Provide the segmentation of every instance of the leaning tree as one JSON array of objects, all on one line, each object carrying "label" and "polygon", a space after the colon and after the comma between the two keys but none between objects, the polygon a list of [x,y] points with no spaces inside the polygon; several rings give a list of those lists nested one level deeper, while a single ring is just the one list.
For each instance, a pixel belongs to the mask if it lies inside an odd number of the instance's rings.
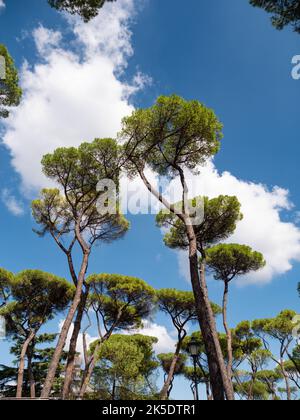
[{"label": "leaning tree", "polygon": [[[198,222],[194,227],[197,249],[200,255],[200,280],[208,300],[206,280],[205,276],[206,272],[206,250],[213,245],[227,238],[235,231],[237,222],[242,219],[242,215],[240,211],[240,204],[236,197],[224,196],[220,196],[213,199],[202,197],[203,203],[203,219]],[[184,250],[189,248],[189,240],[182,222],[172,214],[161,211],[157,217],[157,222],[158,226],[168,229],[168,232],[165,234],[164,241],[167,246],[173,249],[180,249]],[[195,209],[201,202],[200,197],[189,200],[189,205]],[[178,203],[174,206],[179,207],[183,204]],[[234,391],[231,386],[231,398]]]},{"label": "leaning tree", "polygon": [[79,397],[83,398],[91,379],[97,360],[97,355],[101,349],[102,345],[111,337],[113,333],[129,330],[136,329],[142,326],[142,320],[147,318],[153,312],[156,298],[154,289],[141,279],[117,274],[101,274],[89,276],[87,280],[90,290],[90,294],[88,310],[94,312],[97,324],[99,339],[91,352],[86,359],[86,364]]},{"label": "leaning tree", "polygon": [[[76,346],[86,303],[88,295],[88,286],[86,282],[86,276],[89,260],[93,247],[100,243],[109,243],[124,236],[129,227],[129,223],[118,210],[118,206],[113,204],[107,195],[106,186],[113,184],[115,188],[115,200],[117,200],[119,180],[119,147],[113,139],[96,139],[93,143],[83,143],[79,148],[59,148],[52,154],[46,155],[42,161],[43,172],[48,178],[57,183],[60,189],[46,189],[41,192],[41,197],[32,203],[32,210],[35,221],[41,227],[36,232],[41,236],[49,234],[66,257],[71,277],[76,288],[74,299],[63,325],[54,356],[45,383],[42,395],[43,399],[49,397],[55,374],[73,319],[76,315],[65,376],[64,396],[68,395],[72,380],[76,351]],[[79,270],[75,269],[74,258],[79,247],[81,255],[81,262]],[[105,180],[105,185],[100,186],[99,182]]]},{"label": "leaning tree", "polygon": [[[188,240],[189,260],[191,279],[196,302],[197,317],[202,331],[208,355],[214,396],[216,400],[222,400],[226,397],[233,400],[233,393],[218,340],[215,322],[206,287],[199,274],[197,239],[193,223],[194,212],[190,208],[188,201],[188,189],[185,170],[189,170],[194,173],[199,173],[199,165],[204,164],[209,158],[217,153],[220,147],[222,125],[218,120],[213,111],[196,101],[187,101],[175,95],[168,97],[159,97],[156,104],[150,108],[137,110],[130,116],[123,120],[123,128],[120,134],[120,139],[123,143],[124,149],[124,166],[129,176],[134,177],[139,176],[147,188],[168,211],[181,221]],[[157,175],[170,180],[179,177],[182,188],[182,206],[177,208],[169,202],[164,193],[156,189],[150,182],[145,173],[147,166]]]},{"label": "leaning tree", "polygon": [[[161,367],[165,375],[165,382],[162,390],[160,393],[160,399],[165,400],[170,397],[174,382],[175,376],[184,375],[186,366],[187,359],[187,355],[183,353],[178,353],[175,358],[173,353],[163,353],[157,355],[158,360],[159,359]],[[172,371],[172,377],[170,374]],[[167,387],[168,384],[168,389]]]},{"label": "leaning tree", "polygon": [[[58,277],[54,275],[37,270],[25,270],[14,277],[11,286],[11,298],[7,304],[0,310],[0,314],[6,318],[7,332],[16,339],[21,339],[21,354],[20,352],[17,385],[17,399],[22,397],[24,371],[25,367],[25,360],[29,353],[31,345],[41,327],[58,313],[66,309],[72,299],[74,292],[74,287],[64,279]],[[28,373],[30,378],[31,395],[35,397],[35,390],[34,379],[30,368]]]},{"label": "leaning tree", "polygon": [[0,268],[0,308],[2,308],[8,302],[11,295],[11,288],[14,277],[13,273],[10,272],[4,269]]},{"label": "leaning tree", "polygon": [[6,47],[2,44],[0,44],[0,119],[9,117],[9,108],[13,106],[18,106],[20,102],[22,91],[19,85],[18,73],[13,60],[8,51]]},{"label": "leaning tree", "polygon": [[265,266],[265,261],[263,256],[261,253],[254,251],[248,246],[236,244],[220,244],[207,250],[206,253],[206,265],[208,269],[212,271],[216,280],[224,281],[223,304],[222,306],[223,322],[227,337],[228,365],[227,363],[229,377],[232,377],[233,352],[232,347],[232,336],[230,328],[228,324],[227,315],[229,284],[235,279],[251,272],[259,270]]},{"label": "leaning tree", "polygon": [[276,317],[267,319],[260,319],[253,321],[252,328],[254,332],[262,341],[266,350],[269,351],[271,347],[270,339],[274,341],[279,347],[279,357],[273,356],[271,357],[273,361],[278,367],[282,374],[285,382],[285,391],[287,396],[287,400],[292,400],[292,392],[289,375],[286,369],[285,359],[287,358],[294,364],[295,370],[299,367],[295,361],[295,355],[291,350],[291,346],[295,339],[294,335],[295,325],[294,320],[297,314],[294,310],[283,310]]},{"label": "leaning tree", "polygon": [[[160,393],[160,399],[165,400],[169,397],[175,373],[178,366],[178,362],[182,356],[181,357],[181,352],[184,340],[187,334],[187,330],[190,323],[197,321],[197,317],[195,301],[193,293],[188,291],[182,291],[174,289],[162,289],[157,291],[158,305],[160,310],[167,315],[170,319],[177,332],[177,340],[175,352],[171,360],[164,385]],[[212,304],[214,314],[220,313],[221,309],[216,305]]]}]

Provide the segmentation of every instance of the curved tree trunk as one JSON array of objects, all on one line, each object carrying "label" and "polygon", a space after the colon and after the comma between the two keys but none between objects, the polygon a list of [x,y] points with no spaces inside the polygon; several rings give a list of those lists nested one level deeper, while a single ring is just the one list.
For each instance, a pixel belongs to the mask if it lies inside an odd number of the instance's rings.
[{"label": "curved tree trunk", "polygon": [[88,296],[88,291],[81,295],[81,301],[79,306],[77,312],[76,318],[74,324],[74,328],[70,342],[70,344],[67,362],[65,373],[65,377],[63,389],[63,400],[68,399],[70,392],[73,379],[74,370],[75,364],[77,343],[79,334],[80,333],[82,320]]},{"label": "curved tree trunk", "polygon": [[28,376],[30,387],[30,395],[31,399],[37,398],[36,397],[36,389],[35,380],[32,367],[33,350],[34,346],[32,342],[28,349],[27,356],[27,366]]},{"label": "curved tree trunk", "polygon": [[229,291],[229,284],[226,280],[224,283],[223,305],[222,309],[223,319],[223,323],[225,330],[227,338],[227,344],[228,360],[228,364],[227,368],[228,374],[229,379],[232,380],[232,369],[233,361],[232,340],[232,336],[231,331],[228,325],[227,318],[228,293]]},{"label": "curved tree trunk", "polygon": [[192,284],[196,302],[197,313],[200,327],[207,355],[209,368],[212,392],[214,400],[224,400],[226,396],[226,400],[234,400],[234,395],[232,383],[229,379],[218,336],[214,315],[208,295],[207,287],[205,277],[205,265],[202,263],[201,270],[201,275],[199,280],[198,259],[197,250],[195,251],[195,244],[190,244],[190,267]]},{"label": "curved tree trunk", "polygon": [[29,345],[30,345],[35,336],[35,332],[32,331],[26,339],[24,343],[23,344],[20,356],[20,361],[18,371],[17,383],[17,387],[16,398],[22,398],[23,388],[24,371],[25,367],[25,358],[27,354]]},{"label": "curved tree trunk", "polygon": [[95,368],[96,362],[96,356],[99,351],[102,344],[110,338],[118,324],[119,320],[121,319],[122,311],[118,314],[116,321],[110,329],[101,339],[95,349],[93,353],[86,364],[80,391],[79,398],[83,399]]},{"label": "curved tree trunk", "polygon": [[166,380],[162,389],[160,393],[160,399],[163,400],[167,400],[169,396],[169,390],[174,379],[174,376],[176,367],[180,353],[181,347],[181,343],[178,343],[177,348],[176,346],[176,351],[174,354],[173,360],[172,360],[168,374]]},{"label": "curved tree trunk", "polygon": [[95,368],[96,360],[96,354],[98,351],[102,343],[97,345],[96,348],[94,352],[91,356],[87,366],[86,367],[84,374],[82,383],[79,396],[80,399],[83,399],[86,392],[88,386],[90,382],[93,372]]},{"label": "curved tree trunk", "polygon": [[81,301],[81,297],[83,292],[82,290],[87,269],[90,252],[86,251],[85,250],[80,271],[78,278],[78,282],[74,299],[62,328],[58,341],[47,375],[41,395],[41,397],[45,399],[49,398],[55,377],[56,373],[60,360],[62,354],[65,346],[68,334],[78,307]]}]

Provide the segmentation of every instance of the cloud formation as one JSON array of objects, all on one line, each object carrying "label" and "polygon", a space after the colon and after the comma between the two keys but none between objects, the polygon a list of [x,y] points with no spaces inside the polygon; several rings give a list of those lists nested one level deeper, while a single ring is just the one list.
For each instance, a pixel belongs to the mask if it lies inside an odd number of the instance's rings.
[{"label": "cloud formation", "polygon": [[41,174],[40,160],[44,154],[51,152],[58,147],[79,145],[84,141],[90,141],[95,138],[115,136],[119,130],[122,118],[132,112],[133,108],[130,102],[130,96],[142,87],[146,80],[141,74],[137,74],[132,83],[120,82],[120,74],[126,68],[128,59],[132,53],[129,25],[134,14],[134,0],[119,0],[118,2],[106,5],[96,19],[86,25],[79,19],[67,17],[67,21],[74,37],[74,42],[65,47],[63,34],[41,26],[34,30],[33,34],[38,54],[38,62],[32,66],[28,63],[24,64],[21,73],[21,82],[24,93],[22,104],[11,112],[11,116],[6,123],[6,133],[3,140],[12,155],[12,166],[21,176],[24,190],[28,192],[38,190],[47,182]]},{"label": "cloud formation", "polygon": [[4,0],[0,0],[0,11],[5,8],[5,5]]},{"label": "cloud formation", "polygon": [[[147,336],[156,337],[159,341],[153,347],[156,354],[174,352],[176,344],[176,340],[170,335],[166,327],[150,321],[148,320],[143,320],[143,328],[134,331],[130,330],[130,335],[135,334],[139,334]],[[129,334],[129,332],[122,332],[125,334]]]},{"label": "cloud formation", "polygon": [[12,194],[10,190],[6,188],[2,190],[1,196],[1,200],[8,210],[11,213],[15,216],[22,216],[24,213],[24,208],[21,202]]},{"label": "cloud formation", "polygon": [[[193,196],[205,195],[211,198],[221,195],[233,195],[237,196],[242,206],[242,211],[244,218],[238,225],[235,233],[227,242],[234,243],[246,244],[263,253],[267,262],[266,268],[249,276],[241,281],[248,283],[267,283],[274,277],[284,274],[291,270],[293,262],[300,261],[300,230],[294,223],[284,222],[282,212],[293,212],[293,205],[290,200],[288,191],[277,186],[270,190],[264,185],[249,182],[239,179],[229,172],[219,173],[211,161],[206,167],[202,168],[199,176],[189,176],[189,183]],[[180,252],[178,257],[181,274],[187,278],[189,273],[186,253]],[[180,189],[179,180],[171,182],[170,188],[178,194],[176,198],[180,200]]]}]

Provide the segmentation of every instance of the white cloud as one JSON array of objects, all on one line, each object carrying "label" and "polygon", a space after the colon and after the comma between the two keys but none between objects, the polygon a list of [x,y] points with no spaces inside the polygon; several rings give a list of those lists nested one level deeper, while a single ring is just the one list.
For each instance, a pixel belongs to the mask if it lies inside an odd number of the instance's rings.
[{"label": "white cloud", "polygon": [[53,49],[58,48],[62,39],[62,35],[60,32],[56,31],[50,30],[42,26],[39,26],[38,28],[33,31],[33,35],[38,53],[39,53],[40,57],[49,55]]},{"label": "white cloud", "polygon": [[[166,327],[149,321],[144,319],[143,324],[143,328],[136,330],[124,331],[120,332],[125,335],[141,334],[147,336],[155,337],[158,339],[158,343],[153,346],[154,350],[156,354],[174,352],[176,344],[176,340],[170,335]],[[76,350],[80,355],[83,362],[83,335],[81,332],[78,337]],[[66,342],[65,347],[65,351],[69,350],[70,341],[73,333],[74,325],[72,323]],[[99,339],[99,337],[94,337],[86,334],[87,347],[89,348],[90,344]],[[62,319],[59,323],[59,331],[61,331],[64,321]]]},{"label": "white cloud", "polygon": [[[84,359],[83,340],[83,335],[84,334],[80,333],[79,334],[77,342],[76,352],[79,353],[82,363]],[[67,337],[65,347],[64,349],[67,353],[69,350],[70,343],[74,328],[74,324],[72,324]],[[89,349],[90,344],[99,339],[99,337],[93,337],[86,333],[86,338],[87,348]],[[61,332],[64,323],[64,319],[59,322],[59,331]]]},{"label": "white cloud", "polygon": [[5,8],[5,5],[4,0],[0,0],[0,11]]},{"label": "white cloud", "polygon": [[[190,178],[190,185],[194,195],[206,195],[212,198],[218,195],[236,195],[241,203],[244,219],[238,225],[235,233],[228,242],[246,244],[263,253],[267,262],[266,268],[249,276],[240,282],[252,283],[267,283],[274,277],[284,274],[291,270],[293,261],[300,261],[300,230],[295,224],[282,221],[282,211],[292,211],[294,205],[290,202],[288,190],[276,187],[271,190],[263,185],[240,180],[228,172],[220,174],[211,162],[206,167],[202,168],[199,176]],[[178,256],[181,274],[188,278],[187,255],[181,252]],[[180,187],[177,181],[173,181],[170,187],[174,187],[174,191],[180,193]],[[177,200],[181,199],[178,194]]]},{"label": "white cloud", "polygon": [[[40,160],[43,155],[61,146],[75,146],[98,137],[115,136],[119,129],[122,117],[134,110],[129,100],[130,95],[143,87],[149,81],[139,72],[130,84],[121,81],[120,74],[126,67],[132,51],[130,26],[131,18],[134,14],[135,0],[120,0],[104,7],[99,16],[86,25],[79,19],[67,17],[67,23],[75,39],[67,48],[63,34],[40,26],[33,33],[40,61],[32,66],[25,62],[21,73],[21,77],[24,94],[22,104],[11,113],[11,117],[6,121],[6,131],[3,141],[10,151],[14,168],[21,176],[23,187],[26,192],[39,189],[48,183],[41,173]],[[195,194],[205,194],[211,197],[221,194],[237,195],[241,202],[244,219],[239,225],[235,234],[230,240],[247,244],[264,253],[268,263],[265,269],[251,276],[249,281],[263,283],[290,270],[294,260],[300,260],[300,231],[296,225],[282,221],[282,211],[292,210],[287,191],[280,188],[268,190],[265,186],[244,181],[227,172],[219,174],[212,163],[203,169],[199,177],[193,178],[196,182]],[[140,181],[134,180],[130,186],[143,192],[142,200],[145,208],[148,195]],[[180,254],[179,259],[182,273],[188,273],[186,256]],[[15,198],[9,194],[10,199],[9,203],[13,212],[18,213],[18,204]],[[155,182],[155,177],[149,173],[149,177]],[[179,185],[175,185],[175,191],[180,191]],[[136,194],[132,200],[135,207]],[[155,204],[156,200],[150,199]]]},{"label": "white cloud", "polygon": [[157,354],[164,353],[175,352],[176,341],[169,333],[166,327],[150,321],[144,319],[143,324],[143,328],[134,331],[126,332],[122,332],[125,334],[141,334],[147,336],[155,337],[158,339],[158,343],[154,345],[154,349]]},{"label": "white cloud", "polygon": [[41,188],[46,182],[41,173],[40,161],[42,156],[61,146],[75,146],[85,141],[90,141],[97,137],[106,137],[115,136],[120,129],[121,119],[132,112],[133,108],[129,101],[129,96],[141,88],[148,80],[138,73],[131,84],[120,81],[120,72],[126,67],[128,58],[132,54],[130,24],[134,11],[134,0],[119,0],[118,2],[106,5],[97,18],[86,24],[79,19],[67,17],[67,22],[75,38],[74,42],[67,44],[73,47],[63,47],[64,39],[61,33],[40,26],[33,33],[40,61],[32,66],[25,62],[21,72],[21,81],[24,92],[22,104],[11,112],[11,116],[6,122],[6,131],[3,142],[11,151],[13,168],[21,175],[24,190],[27,192]]},{"label": "white cloud", "polygon": [[8,189],[3,189],[1,195],[1,199],[4,204],[11,213],[15,216],[22,216],[24,213],[24,209],[22,203],[18,200],[16,198]]}]

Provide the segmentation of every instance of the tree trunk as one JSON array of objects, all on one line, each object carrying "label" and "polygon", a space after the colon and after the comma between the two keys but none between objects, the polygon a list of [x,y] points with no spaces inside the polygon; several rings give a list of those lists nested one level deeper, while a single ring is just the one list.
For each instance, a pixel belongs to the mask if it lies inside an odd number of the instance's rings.
[{"label": "tree trunk", "polygon": [[227,338],[227,344],[228,360],[228,364],[227,368],[229,380],[232,380],[232,369],[233,361],[232,340],[232,336],[231,331],[228,325],[227,318],[228,293],[229,291],[229,284],[226,280],[224,283],[223,308],[222,306],[223,322]]},{"label": "tree trunk", "polygon": [[24,371],[25,367],[25,358],[28,351],[28,348],[35,336],[35,332],[31,332],[23,344],[20,356],[20,361],[18,371],[17,383],[17,387],[16,398],[22,398],[23,388]]},{"label": "tree trunk", "polygon": [[[189,253],[191,280],[196,304],[196,308],[200,327],[207,355],[212,389],[214,400],[224,400],[225,396],[229,400],[234,400],[234,394],[232,384],[229,380],[218,336],[213,311],[209,300],[205,276],[205,265],[202,263],[201,272],[201,277],[199,280],[199,270],[197,248],[196,238],[193,238],[194,234],[193,231],[192,237],[189,235],[190,244],[189,249]],[[193,229],[193,226],[187,226],[188,230]]]},{"label": "tree trunk", "polygon": [[290,384],[288,375],[285,369],[284,365],[284,361],[282,360],[281,359],[280,364],[281,370],[284,377],[285,382],[286,386],[286,390],[287,398],[288,401],[291,401],[292,397]]},{"label": "tree trunk", "polygon": [[112,395],[112,400],[114,401],[116,397],[116,381],[115,378],[113,382]]},{"label": "tree trunk", "polygon": [[168,209],[174,214],[178,216],[185,225],[189,242],[189,254],[191,281],[195,298],[197,314],[200,327],[207,355],[213,396],[215,400],[224,400],[226,395],[227,400],[234,400],[234,393],[232,383],[228,378],[227,371],[221,348],[218,337],[216,325],[212,308],[208,296],[204,269],[201,278],[201,284],[199,277],[199,271],[197,247],[197,239],[190,218],[186,213],[188,197],[188,189],[184,178],[184,174],[182,169],[178,167],[177,170],[179,171],[183,188],[183,214],[178,215],[178,211],[164,198],[160,192],[155,189],[147,179],[143,171],[137,168],[141,178],[150,192]]},{"label": "tree trunk", "polygon": [[77,311],[76,320],[75,318],[73,334],[71,338],[66,368],[65,373],[65,377],[63,389],[63,400],[67,399],[69,396],[73,379],[74,367],[75,367],[76,351],[78,338],[81,328],[81,324],[86,304],[88,296],[88,291],[81,295],[81,301]]},{"label": "tree trunk", "polygon": [[74,317],[81,300],[82,290],[87,269],[90,252],[85,251],[84,254],[82,263],[80,271],[78,278],[78,282],[74,299],[62,328],[59,338],[47,375],[41,395],[41,397],[45,399],[49,398],[55,377],[62,353],[64,349],[69,331]]},{"label": "tree trunk", "polygon": [[174,378],[175,371],[176,367],[178,361],[181,348],[181,343],[178,343],[173,359],[171,363],[170,367],[166,380],[162,389],[160,393],[160,399],[164,401],[168,399],[169,394],[169,389],[171,385]]},{"label": "tree trunk", "polygon": [[81,399],[83,399],[86,392],[88,386],[90,382],[93,372],[95,368],[96,360],[96,354],[98,351],[102,343],[97,345],[96,348],[93,354],[90,358],[88,365],[87,365],[85,370],[81,387],[79,397]]},{"label": "tree trunk", "polygon": [[33,352],[34,345],[31,344],[28,349],[27,356],[27,366],[28,376],[30,387],[30,395],[31,399],[37,398],[36,397],[36,391],[35,380],[32,368],[32,364]]}]

